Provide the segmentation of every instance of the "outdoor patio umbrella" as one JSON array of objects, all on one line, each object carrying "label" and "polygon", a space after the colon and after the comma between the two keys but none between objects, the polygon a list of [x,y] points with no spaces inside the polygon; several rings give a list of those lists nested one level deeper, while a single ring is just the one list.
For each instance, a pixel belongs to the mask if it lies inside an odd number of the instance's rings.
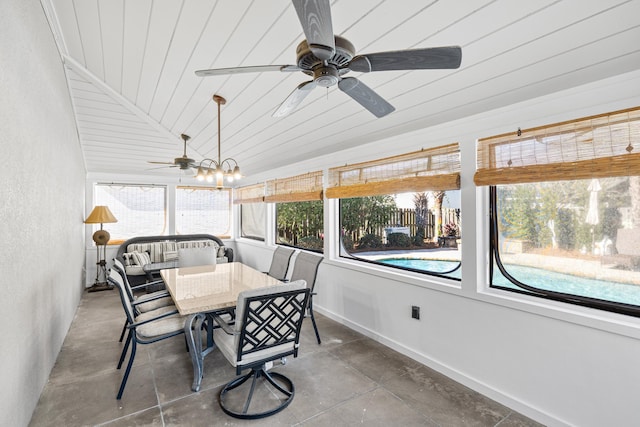
[{"label": "outdoor patio umbrella", "polygon": [[587,224],[596,225],[599,223],[598,206],[598,192],[602,189],[598,179],[594,178],[589,185],[587,190],[590,192],[588,209],[585,221]]}]

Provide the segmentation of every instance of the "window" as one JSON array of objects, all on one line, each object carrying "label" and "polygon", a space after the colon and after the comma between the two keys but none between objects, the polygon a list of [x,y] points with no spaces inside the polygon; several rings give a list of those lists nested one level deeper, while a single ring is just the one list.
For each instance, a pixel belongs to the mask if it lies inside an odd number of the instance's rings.
[{"label": "window", "polygon": [[287,178],[267,181],[265,201],[276,203],[276,243],[280,244],[323,253],[324,238],[323,211],[323,173],[319,171]]},{"label": "window", "polygon": [[234,204],[240,204],[240,233],[241,237],[264,241],[266,236],[265,228],[266,220],[266,207],[264,203],[264,183],[241,187],[234,189]]},{"label": "window", "polygon": [[119,244],[131,237],[142,235],[160,235],[164,233],[166,228],[166,186],[143,185],[107,184],[96,184],[94,188],[95,205],[107,205],[119,222],[108,224],[108,230],[111,236],[110,244]]},{"label": "window", "polygon": [[458,144],[444,146],[367,162],[330,169],[327,197],[339,199],[341,243],[340,255],[361,261],[460,280],[461,268],[461,237],[459,175],[460,165]]},{"label": "window", "polygon": [[640,144],[640,109],[622,111],[485,139],[478,142],[478,170],[475,183],[490,184],[491,216],[491,287],[640,317],[640,176],[630,176],[630,172],[640,170],[640,153],[633,153]]},{"label": "window", "polygon": [[220,237],[230,237],[231,208],[231,190],[227,189],[217,189],[213,187],[192,187],[180,186],[176,188],[176,234],[193,234],[202,233],[211,234]]},{"label": "window", "polygon": [[265,231],[266,205],[263,203],[257,203],[253,204],[240,204],[241,228],[241,237],[264,241],[266,233]]}]

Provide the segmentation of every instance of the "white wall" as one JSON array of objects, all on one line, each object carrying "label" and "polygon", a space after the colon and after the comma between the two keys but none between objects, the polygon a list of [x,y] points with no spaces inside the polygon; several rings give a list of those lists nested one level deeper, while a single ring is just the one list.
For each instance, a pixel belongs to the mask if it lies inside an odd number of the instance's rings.
[{"label": "white wall", "polygon": [[0,426],[23,426],[28,424],[75,313],[83,288],[84,236],[84,164],[72,114],[72,110],[61,61],[40,3],[36,0],[1,0],[0,8],[0,184],[0,310],[2,314],[0,325]]},{"label": "white wall", "polygon": [[[461,283],[367,266],[336,257],[335,241],[330,238],[336,234],[335,201],[325,200],[325,261],[320,266],[314,306],[318,311],[352,327],[547,425],[614,426],[638,425],[640,418],[637,402],[640,391],[640,320],[565,304],[555,303],[487,288],[487,190],[474,187],[475,139],[483,137],[640,105],[640,75],[640,71],[599,82],[403,136],[334,154],[251,178],[256,181],[335,166],[338,158],[341,164],[392,155],[456,141],[460,142],[463,170],[461,175],[463,246],[463,279]],[[241,260],[263,271],[270,264],[269,246],[240,238],[236,243]],[[410,305],[421,306],[421,320],[410,319]]]}]

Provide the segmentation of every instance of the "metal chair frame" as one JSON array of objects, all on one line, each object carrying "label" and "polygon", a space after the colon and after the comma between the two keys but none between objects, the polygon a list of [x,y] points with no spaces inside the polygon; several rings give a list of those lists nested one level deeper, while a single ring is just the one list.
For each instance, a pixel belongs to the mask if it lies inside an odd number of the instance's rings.
[{"label": "metal chair frame", "polygon": [[[293,290],[259,295],[246,298],[239,331],[214,314],[215,320],[228,335],[239,335],[237,349],[236,372],[239,376],[247,368],[250,372],[233,380],[224,386],[220,393],[220,406],[225,413],[233,417],[243,419],[255,419],[267,417],[281,411],[292,402],[296,389],[290,379],[279,373],[267,371],[267,364],[272,361],[285,358],[290,355],[297,357],[301,327],[310,292],[306,287]],[[277,406],[268,410],[256,413],[248,413],[257,382],[259,378],[263,378],[286,398]],[[228,407],[225,397],[228,392],[239,387],[252,378],[251,387],[241,412]],[[270,349],[288,343],[293,343],[291,347],[283,351],[272,353],[259,360],[250,363],[242,364],[243,357],[253,353]]]},{"label": "metal chair frame", "polygon": [[288,248],[281,246],[277,246],[275,251],[274,251],[269,271],[266,273],[270,276],[275,278],[279,280],[284,280],[287,274],[291,258],[295,251],[296,250]]},{"label": "metal chair frame", "polygon": [[[170,296],[169,292],[165,290],[153,292],[145,295],[145,298],[136,299],[133,293],[134,290],[145,288],[149,285],[162,284],[164,287],[164,282],[162,279],[136,286],[131,286],[128,280],[124,266],[118,258],[113,258],[113,269],[119,273],[123,279],[125,285],[125,289],[134,309],[136,316],[142,312],[138,308],[139,305],[144,304],[151,301]],[[121,334],[119,338],[119,342],[122,342],[126,331],[129,320],[125,319]]]},{"label": "metal chair frame", "polygon": [[177,310],[167,312],[146,320],[136,323],[135,312],[127,294],[126,287],[121,275],[113,269],[109,273],[108,282],[115,286],[119,291],[123,308],[127,317],[128,324],[127,325],[128,333],[125,345],[116,368],[120,369],[127,353],[129,345],[131,343],[131,354],[116,398],[120,400],[127,382],[135,356],[138,344],[149,344],[179,335],[185,332],[183,327],[167,333],[148,338],[141,336],[137,333],[136,328],[142,325],[161,320],[177,314]]},{"label": "metal chair frame", "polygon": [[313,325],[318,344],[321,344],[321,340],[313,311],[313,296],[317,294],[314,290],[319,266],[323,259],[321,256],[313,255],[309,253],[300,251],[296,257],[290,281],[305,280],[310,291],[310,295],[307,309]]}]

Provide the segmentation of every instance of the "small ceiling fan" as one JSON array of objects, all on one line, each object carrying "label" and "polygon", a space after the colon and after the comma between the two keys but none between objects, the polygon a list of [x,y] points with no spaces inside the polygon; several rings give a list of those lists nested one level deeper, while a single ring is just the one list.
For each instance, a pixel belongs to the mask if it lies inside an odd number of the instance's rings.
[{"label": "small ceiling fan", "polygon": [[183,155],[180,157],[174,158],[173,162],[148,161],[148,163],[154,164],[165,165],[164,167],[178,167],[182,170],[188,170],[197,168],[197,165],[194,159],[187,157],[186,150],[187,142],[191,137],[185,134],[180,134],[184,144]]},{"label": "small ceiling fan", "polygon": [[356,78],[342,76],[350,71],[366,73],[377,71],[400,70],[441,69],[455,69],[460,66],[462,54],[460,46],[454,46],[390,51],[360,55],[355,55],[355,48],[349,41],[333,33],[330,5],[330,0],[292,0],[306,37],[296,48],[297,65],[266,65],[199,70],[194,73],[200,77],[243,73],[273,71],[289,72],[301,71],[314,79],[301,83],[284,101],[273,114],[274,118],[291,114],[315,86],[328,87],[338,84],[338,88],[380,119],[396,109],[373,90]]}]

